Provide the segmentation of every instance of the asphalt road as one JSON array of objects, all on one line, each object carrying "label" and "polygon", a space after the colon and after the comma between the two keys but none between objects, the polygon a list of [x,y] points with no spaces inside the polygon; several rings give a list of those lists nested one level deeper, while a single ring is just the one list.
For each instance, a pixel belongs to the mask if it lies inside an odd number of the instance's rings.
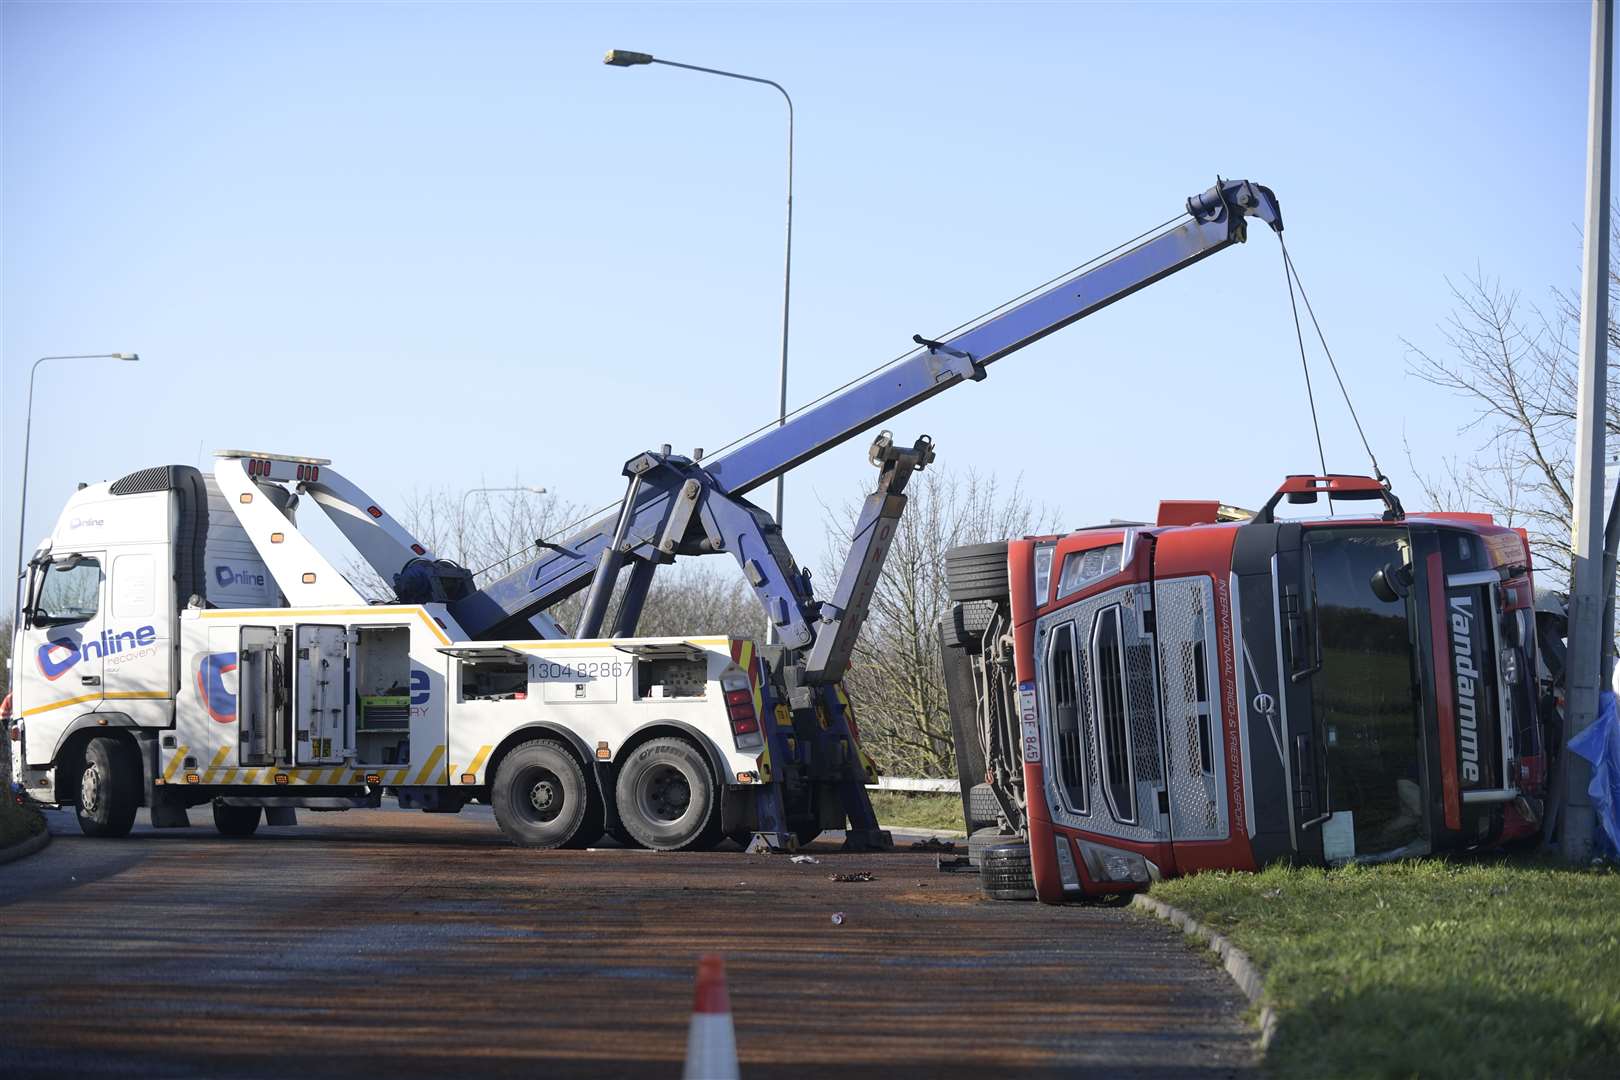
[{"label": "asphalt road", "polygon": [[[679,1076],[698,954],[715,950],[726,957],[743,1075],[912,1078],[1089,1075],[1236,1076],[1255,1068],[1242,1000],[1225,976],[1163,926],[1121,909],[983,902],[973,876],[938,872],[928,852],[849,856],[821,843],[813,865],[735,852],[664,854],[618,849],[534,852],[501,841],[487,810],[472,808],[459,817],[390,810],[301,815],[300,826],[227,841],[208,824],[154,832],[142,821],[129,839],[85,839],[68,813],[52,812],[53,843],[41,853],[0,868],[1,1076],[319,1077],[450,1076]],[[830,872],[870,870],[873,882],[832,883]]]}]

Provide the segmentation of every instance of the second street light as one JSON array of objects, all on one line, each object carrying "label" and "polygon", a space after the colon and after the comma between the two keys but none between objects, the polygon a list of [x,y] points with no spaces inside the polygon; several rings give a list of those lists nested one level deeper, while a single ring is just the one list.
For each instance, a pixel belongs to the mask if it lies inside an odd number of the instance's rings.
[{"label": "second street light", "polygon": [[17,580],[14,584],[14,627],[21,626],[23,548],[26,525],[26,507],[29,455],[31,439],[31,419],[35,373],[40,365],[47,361],[57,361],[109,359],[127,362],[139,361],[138,353],[112,353],[108,354],[82,354],[45,356],[38,358],[30,369],[27,405],[25,416],[25,436],[22,459],[16,569]]},{"label": "second street light", "polygon": [[[780,84],[770,79],[657,58],[650,54],[617,49],[606,52],[604,63],[609,66],[626,67],[656,64],[771,86],[783,96],[788,108],[786,227],[779,394],[778,427],[785,423],[787,412],[787,389],[791,272],[793,181],[793,106],[791,98]],[[775,516],[779,528],[782,524],[784,513],[784,477],[778,476],[776,480]],[[769,640],[774,643],[778,638],[773,624],[768,627]]]}]

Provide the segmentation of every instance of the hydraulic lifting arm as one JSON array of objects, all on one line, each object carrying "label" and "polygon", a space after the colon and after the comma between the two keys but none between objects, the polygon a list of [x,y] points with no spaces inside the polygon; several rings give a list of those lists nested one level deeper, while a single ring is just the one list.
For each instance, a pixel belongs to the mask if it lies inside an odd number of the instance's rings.
[{"label": "hydraulic lifting arm", "polygon": [[1246,239],[1247,218],[1256,217],[1280,233],[1282,220],[1271,190],[1245,181],[1224,181],[1187,201],[1187,217],[938,342],[916,337],[920,349],[710,462],[661,451],[641,454],[625,465],[628,487],[618,508],[560,543],[546,544],[531,562],[452,605],[452,613],[470,635],[482,638],[530,636],[541,626],[530,619],[574,592],[590,588],[577,636],[600,637],[617,574],[627,560],[634,564],[612,630],[614,636],[632,635],[656,566],[678,556],[727,552],[736,559],[788,650],[812,649],[803,661],[805,683],[828,683],[841,677],[905,498],[902,493],[909,475],[932,460],[932,447],[925,438],[909,449],[896,448],[886,434],[873,446],[872,461],[883,471],[880,484],[863,509],[844,573],[828,602],[814,600],[807,573],[796,564],[771,516],[742,497],[753,489],[957,384],[983,379],[989,364],[1215,252]]}]

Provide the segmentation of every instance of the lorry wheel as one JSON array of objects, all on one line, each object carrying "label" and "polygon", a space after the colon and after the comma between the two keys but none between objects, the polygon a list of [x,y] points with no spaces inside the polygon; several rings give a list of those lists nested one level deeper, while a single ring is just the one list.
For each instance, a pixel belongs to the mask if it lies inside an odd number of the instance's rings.
[{"label": "lorry wheel", "polygon": [[245,837],[253,835],[260,825],[262,807],[256,806],[235,806],[216,801],[213,805],[213,813],[216,829],[221,835],[229,837]]},{"label": "lorry wheel", "polygon": [[585,823],[590,796],[585,777],[573,755],[560,743],[549,739],[538,739],[518,745],[501,760],[492,789],[492,802],[497,824],[506,836],[521,846],[556,848],[570,841]]},{"label": "lorry wheel", "polygon": [[667,851],[690,849],[712,842],[719,830],[719,804],[708,762],[698,748],[680,738],[655,738],[637,748],[620,769],[616,787],[616,800],[621,822],[635,840],[649,849]]},{"label": "lorry wheel", "polygon": [[1006,541],[986,544],[965,545],[948,550],[945,556],[947,591],[951,601],[958,604],[975,600],[1002,600],[1010,595],[1007,561],[1008,547]]},{"label": "lorry wheel", "polygon": [[981,890],[987,898],[997,900],[1034,900],[1036,896],[1033,880],[1029,846],[1025,843],[1003,843],[988,848],[984,851],[980,869]]},{"label": "lorry wheel", "polygon": [[86,747],[77,808],[77,818],[83,834],[94,837],[121,837],[130,833],[140,799],[141,767],[133,747],[121,739],[101,735],[90,740]]}]

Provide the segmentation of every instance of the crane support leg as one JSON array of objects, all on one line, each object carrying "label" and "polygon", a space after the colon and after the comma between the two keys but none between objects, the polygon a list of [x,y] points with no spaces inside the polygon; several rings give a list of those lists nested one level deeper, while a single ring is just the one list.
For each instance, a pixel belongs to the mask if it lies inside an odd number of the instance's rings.
[{"label": "crane support leg", "polygon": [[933,442],[925,435],[909,448],[894,446],[892,434],[884,430],[873,443],[868,457],[881,471],[878,487],[865,501],[853,533],[843,569],[832,597],[821,605],[815,639],[805,664],[805,682],[813,684],[837,683],[843,676],[881,576],[897,525],[908,501],[903,492],[912,476],[934,461]]}]

